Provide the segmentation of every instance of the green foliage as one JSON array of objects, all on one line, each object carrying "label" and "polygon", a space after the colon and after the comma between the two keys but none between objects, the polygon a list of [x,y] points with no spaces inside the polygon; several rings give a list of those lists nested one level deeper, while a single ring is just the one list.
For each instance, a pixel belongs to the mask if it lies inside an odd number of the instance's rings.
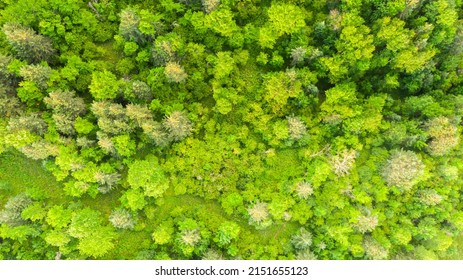
[{"label": "green foliage", "polygon": [[132,211],[136,211],[144,208],[146,204],[146,201],[143,192],[139,189],[128,189],[123,195],[120,199],[123,206],[128,208],[132,210]]},{"label": "green foliage", "polygon": [[93,72],[91,84],[89,86],[90,92],[96,100],[113,99],[119,95],[119,83],[115,75],[109,71],[105,70],[101,72]]},{"label": "green foliage", "polygon": [[12,227],[19,226],[25,223],[25,219],[22,218],[22,213],[32,202],[30,198],[23,194],[21,194],[14,197],[10,198],[4,206],[4,210],[0,211],[0,223]]},{"label": "green foliage", "polygon": [[445,117],[438,117],[430,120],[426,123],[427,128],[427,132],[431,138],[431,140],[427,147],[431,155],[440,156],[447,154],[449,151],[459,144],[460,139],[459,138],[457,127],[455,125],[451,124],[449,119]]},{"label": "green foliage", "polygon": [[458,259],[463,228],[463,210],[461,204],[463,162],[460,124],[463,117],[462,78],[463,39],[461,1],[376,1],[265,1],[259,0],[133,1],[11,0],[0,2],[1,47],[0,76],[0,259],[363,259]]},{"label": "green foliage", "polygon": [[[89,208],[85,208],[78,211],[72,213],[71,222],[68,229],[68,234],[73,237],[80,239],[93,235],[96,230],[95,229],[102,223],[102,219],[101,214],[97,211]],[[60,221],[61,225],[65,223]]]},{"label": "green foliage", "polygon": [[46,218],[46,222],[53,227],[57,229],[61,229],[67,227],[71,221],[73,214],[73,213],[72,209],[66,209],[62,206],[60,205],[56,205],[49,209]]},{"label": "green foliage", "polygon": [[273,48],[274,45],[277,38],[283,35],[287,34],[291,34],[297,32],[305,26],[305,20],[304,11],[297,6],[290,4],[273,4],[268,8],[267,12],[269,19],[269,25],[265,26],[260,29],[259,39],[259,43],[262,47],[267,48]]},{"label": "green foliage", "polygon": [[220,247],[224,247],[230,244],[233,240],[238,238],[240,232],[240,228],[236,223],[227,221],[222,224],[219,228],[215,237],[214,240]]},{"label": "green foliage", "polygon": [[138,189],[140,188],[143,189],[145,195],[157,198],[162,196],[162,195],[167,189],[169,187],[168,182],[162,170],[159,165],[157,158],[152,156],[142,161],[137,160],[132,163],[129,167],[127,181],[133,188]]},{"label": "green foliage", "polygon": [[114,239],[116,238],[116,234],[112,230],[111,228],[107,227],[103,227],[92,230],[90,235],[82,238],[79,242],[77,247],[82,255],[96,258],[97,257],[101,257],[108,253],[108,252],[114,248]]},{"label": "green foliage", "polygon": [[47,38],[41,35],[35,33],[35,31],[28,27],[25,27],[15,23],[8,23],[3,26],[2,30],[5,35],[8,42],[12,47],[19,58],[24,59],[32,63],[39,62],[43,60],[48,60],[54,52],[54,50],[51,41]]}]

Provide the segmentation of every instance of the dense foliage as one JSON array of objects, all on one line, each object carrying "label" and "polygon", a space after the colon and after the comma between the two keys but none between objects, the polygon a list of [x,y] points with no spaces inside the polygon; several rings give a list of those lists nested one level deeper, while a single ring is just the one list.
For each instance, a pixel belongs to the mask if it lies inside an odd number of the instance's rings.
[{"label": "dense foliage", "polygon": [[0,0],[0,259],[406,259],[457,259],[457,241],[463,230],[463,145],[461,138],[463,111],[463,12],[461,0],[271,0],[158,0],[154,1],[104,0]]}]

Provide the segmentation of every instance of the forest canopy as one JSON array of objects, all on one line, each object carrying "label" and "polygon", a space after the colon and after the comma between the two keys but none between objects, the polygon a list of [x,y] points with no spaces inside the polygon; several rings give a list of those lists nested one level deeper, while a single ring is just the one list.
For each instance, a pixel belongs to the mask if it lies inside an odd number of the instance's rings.
[{"label": "forest canopy", "polygon": [[463,144],[461,140],[463,111],[463,4],[461,0],[159,0],[151,1],[123,0],[0,0],[0,259],[300,259],[462,259],[463,245]]}]

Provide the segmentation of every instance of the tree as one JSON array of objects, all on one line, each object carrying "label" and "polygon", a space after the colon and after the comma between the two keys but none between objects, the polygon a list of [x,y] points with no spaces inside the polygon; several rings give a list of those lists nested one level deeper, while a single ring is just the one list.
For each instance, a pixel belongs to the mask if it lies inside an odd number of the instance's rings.
[{"label": "tree", "polygon": [[144,190],[145,195],[157,198],[162,196],[162,195],[169,186],[168,181],[160,167],[159,163],[157,158],[153,156],[149,156],[144,160],[136,160],[131,164],[129,166],[127,181],[132,187],[136,189],[140,188]]},{"label": "tree", "polygon": [[21,67],[19,72],[20,76],[24,78],[24,80],[33,82],[42,89],[46,89],[48,87],[47,83],[52,72],[52,70],[49,66],[37,65],[26,65],[22,67]]},{"label": "tree", "polygon": [[55,122],[57,129],[64,134],[73,135],[75,132],[74,123],[77,118],[82,115],[86,112],[86,107],[85,103],[83,99],[75,96],[75,92],[71,91],[64,91],[58,90],[58,91],[49,92],[49,96],[44,98],[44,102],[48,107],[53,109],[53,119]]},{"label": "tree", "polygon": [[203,254],[201,261],[202,260],[224,260],[224,258],[221,253],[216,251],[217,250],[209,249]]},{"label": "tree", "polygon": [[73,216],[73,210],[68,208],[65,208],[61,205],[55,205],[49,209],[47,214],[46,221],[48,224],[57,229],[59,229],[66,228],[69,224],[70,223]]},{"label": "tree", "polygon": [[230,38],[240,30],[238,26],[233,18],[234,16],[232,11],[228,8],[222,7],[224,8],[219,8],[212,11],[204,17],[204,21],[201,22],[202,28],[206,27],[221,35],[222,36]]},{"label": "tree", "polygon": [[293,70],[289,70],[285,72],[280,72],[270,73],[264,76],[265,93],[264,98],[269,104],[274,114],[275,113],[279,113],[282,109],[287,103],[289,98],[293,98],[297,96],[302,92],[301,84],[297,77],[297,73]]},{"label": "tree", "polygon": [[109,192],[115,188],[120,182],[122,176],[118,173],[107,173],[100,171],[98,171],[95,175],[94,177],[98,184],[100,185],[98,189],[100,192],[104,194]]},{"label": "tree", "polygon": [[131,83],[131,88],[127,89],[124,93],[126,98],[133,102],[135,102],[139,100],[148,103],[153,99],[153,95],[150,88],[145,82],[137,80],[136,80]]},{"label": "tree", "polygon": [[16,96],[12,95],[6,93],[6,88],[2,87],[1,89],[0,87],[0,116],[4,118],[7,117],[5,118],[15,117],[19,115],[22,109],[22,105],[21,102]]},{"label": "tree", "polygon": [[21,214],[25,208],[29,206],[32,202],[32,200],[24,194],[20,194],[10,198],[4,206],[4,210],[0,211],[0,224],[4,224],[13,227],[25,224],[27,222],[22,218]]},{"label": "tree", "polygon": [[101,257],[105,255],[115,247],[114,240],[117,236],[115,232],[109,227],[97,227],[92,230],[89,235],[80,239],[77,247],[82,255],[93,257],[96,258]]},{"label": "tree", "polygon": [[144,193],[139,189],[134,189],[132,188],[128,190],[121,196],[120,200],[123,206],[130,209],[130,210],[135,211],[143,209],[146,205],[146,202]]},{"label": "tree", "polygon": [[425,189],[427,190],[421,190],[419,193],[419,201],[424,204],[428,206],[433,206],[439,204],[442,200],[442,196],[440,196],[435,190],[429,189]]},{"label": "tree", "polygon": [[295,191],[297,196],[301,199],[306,199],[308,198],[313,194],[314,190],[312,186],[309,182],[304,181],[300,181],[295,184],[294,191]]},{"label": "tree", "polygon": [[414,152],[410,151],[394,151],[391,155],[389,159],[386,163],[382,170],[382,174],[383,178],[389,186],[395,186],[408,190],[415,184],[420,180],[420,178],[424,173],[424,168],[425,166],[419,158]]},{"label": "tree", "polygon": [[58,146],[50,143],[43,140],[41,140],[28,145],[21,148],[21,152],[28,157],[33,159],[36,160],[42,160],[47,158],[50,156],[56,156],[59,154],[59,150]]},{"label": "tree", "polygon": [[126,108],[126,113],[128,118],[135,121],[135,122],[139,127],[143,127],[144,124],[153,120],[153,116],[150,110],[145,106],[140,105],[128,104]]},{"label": "tree", "polygon": [[31,63],[35,63],[39,62],[43,60],[49,60],[49,59],[55,51],[54,50],[51,41],[47,38],[41,35],[36,34],[36,32],[30,28],[22,26],[18,24],[14,23],[6,23],[3,27],[2,31],[5,35],[8,42],[12,47],[16,53],[19,58],[27,60]]},{"label": "tree", "polygon": [[341,176],[342,177],[348,175],[353,167],[358,153],[354,150],[346,150],[341,153],[331,157],[330,162],[334,171],[337,176]]},{"label": "tree", "polygon": [[272,3],[267,12],[269,19],[268,24],[260,29],[259,38],[259,43],[261,47],[268,48],[273,48],[276,41],[279,37],[286,34],[288,35],[299,31],[306,26],[305,21],[304,10],[297,6],[290,4],[280,4]]},{"label": "tree", "polygon": [[121,104],[115,103],[108,101],[94,101],[91,106],[91,110],[98,118],[98,126],[105,135],[115,135],[127,133],[131,132],[133,129],[133,123],[131,123],[126,113],[126,109]]},{"label": "tree", "polygon": [[192,130],[193,130],[193,126],[188,118],[184,112],[178,111],[173,111],[169,116],[165,117],[162,124],[164,128],[168,131],[169,135],[173,140],[178,141],[182,140],[191,134]]},{"label": "tree", "polygon": [[140,16],[131,8],[127,8],[122,10],[119,16],[120,16],[119,34],[127,41],[131,41],[142,42],[144,41],[144,36],[138,28],[141,20]]},{"label": "tree", "polygon": [[240,228],[236,223],[227,221],[227,222],[222,223],[218,230],[214,240],[219,246],[220,247],[225,247],[229,245],[233,240],[238,238],[240,232]]},{"label": "tree", "polygon": [[173,224],[171,220],[167,220],[160,224],[155,230],[152,235],[152,239],[153,238],[155,243],[161,245],[172,243],[174,231]]},{"label": "tree", "polygon": [[40,115],[36,113],[32,113],[32,114],[20,116],[21,117],[12,118],[9,120],[7,128],[10,132],[16,132],[22,130],[27,130],[33,133],[35,133],[39,135],[43,135],[46,131],[47,129],[47,125],[44,120],[40,117]]},{"label": "tree", "polygon": [[354,228],[363,234],[364,233],[373,231],[376,228],[378,224],[378,218],[377,216],[369,215],[361,215],[357,217],[357,221],[354,225]]},{"label": "tree", "polygon": [[119,94],[119,83],[115,75],[109,71],[106,70],[102,71],[96,71],[92,73],[92,80],[89,86],[90,92],[95,99],[97,100],[112,99],[116,98]]},{"label": "tree", "polygon": [[345,84],[338,84],[325,92],[326,96],[325,102],[321,105],[321,109],[323,113],[323,117],[324,121],[330,124],[338,124],[347,119],[359,115],[361,111],[361,107],[357,103],[357,95],[356,88],[355,84],[351,83]]},{"label": "tree", "polygon": [[304,250],[309,249],[312,244],[312,234],[309,232],[304,228],[300,228],[297,234],[293,235],[291,238],[291,242],[294,247],[298,250]]},{"label": "tree", "polygon": [[363,246],[365,253],[366,257],[373,260],[377,260],[386,259],[388,255],[388,251],[372,237],[367,235],[364,239]]},{"label": "tree", "polygon": [[243,197],[238,193],[236,193],[234,192],[222,198],[221,204],[226,213],[230,215],[239,207],[243,206]]},{"label": "tree", "polygon": [[442,156],[448,153],[455,147],[459,144],[460,140],[457,127],[455,125],[451,124],[449,119],[445,117],[436,117],[426,122],[426,130],[431,139],[430,143],[428,144],[427,148],[430,154],[434,156]]},{"label": "tree", "polygon": [[161,123],[157,122],[153,120],[146,120],[142,125],[143,132],[147,135],[149,139],[153,141],[157,146],[164,147],[168,145],[173,139],[161,124]]},{"label": "tree", "polygon": [[187,77],[188,76],[181,65],[175,62],[168,62],[164,68],[164,72],[169,82],[180,83],[184,81]]},{"label": "tree", "polygon": [[201,0],[202,5],[203,9],[206,13],[210,13],[219,7],[219,6],[221,2],[220,0]]},{"label": "tree", "polygon": [[133,229],[134,227],[134,221],[132,215],[128,210],[124,209],[116,209],[118,210],[113,210],[109,218],[109,220],[114,227],[120,229]]},{"label": "tree", "polygon": [[92,236],[92,235],[96,230],[102,224],[103,220],[101,216],[101,213],[97,211],[87,207],[88,208],[80,209],[72,214],[72,218],[68,230],[68,234],[73,237],[80,239]]},{"label": "tree", "polygon": [[307,53],[307,49],[304,47],[297,47],[291,50],[292,65],[296,65],[301,64],[303,63],[306,57]]},{"label": "tree", "polygon": [[296,117],[287,117],[288,124],[289,134],[290,139],[296,141],[300,139],[306,135],[307,133],[307,129],[304,123],[300,118]]},{"label": "tree", "polygon": [[136,146],[135,141],[131,139],[129,135],[126,134],[124,135],[113,136],[111,140],[118,155],[122,157],[130,157],[134,155],[136,151]]},{"label": "tree", "polygon": [[247,209],[249,217],[249,223],[252,224],[256,225],[257,229],[268,227],[272,222],[269,213],[267,203],[259,202],[257,202],[251,207]]}]

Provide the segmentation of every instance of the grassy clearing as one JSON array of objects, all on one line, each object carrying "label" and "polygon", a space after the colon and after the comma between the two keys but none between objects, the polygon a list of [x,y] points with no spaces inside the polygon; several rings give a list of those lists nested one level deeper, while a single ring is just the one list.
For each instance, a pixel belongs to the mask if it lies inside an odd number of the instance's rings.
[{"label": "grassy clearing", "polygon": [[0,206],[3,207],[9,197],[25,192],[34,197],[40,197],[49,200],[54,204],[62,204],[66,202],[65,196],[62,190],[62,184],[57,182],[52,174],[45,170],[40,161],[30,160],[23,155],[16,151],[9,151],[0,154]]}]

